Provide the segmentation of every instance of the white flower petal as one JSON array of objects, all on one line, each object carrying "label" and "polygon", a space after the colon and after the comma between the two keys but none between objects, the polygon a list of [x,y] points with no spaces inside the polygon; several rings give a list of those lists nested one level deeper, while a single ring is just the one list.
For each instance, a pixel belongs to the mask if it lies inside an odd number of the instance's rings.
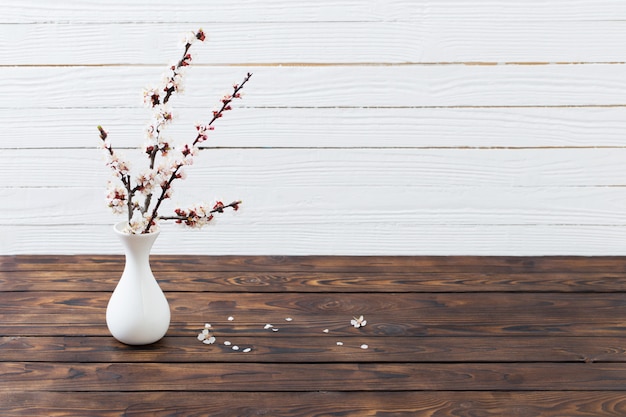
[{"label": "white flower petal", "polygon": [[285,318],[285,320],[289,322],[293,320],[293,318],[289,317]]},{"label": "white flower petal", "polygon": [[329,333],[329,329],[324,329],[323,332],[325,333]]},{"label": "white flower petal", "polygon": [[232,343],[229,341],[224,341],[223,345],[224,344],[226,346],[230,346]]},{"label": "white flower petal", "polygon": [[266,324],[264,327],[264,329],[269,329],[273,327],[274,326],[270,324]]},{"label": "white flower petal", "polygon": [[335,343],[339,346],[343,346],[345,344],[343,342],[339,341]]},{"label": "white flower petal", "polygon": [[249,348],[246,348],[242,351],[245,353],[247,353],[251,351],[252,349],[248,347]]},{"label": "white flower petal", "polygon": [[240,349],[239,346],[235,345],[236,346],[232,346],[232,350],[237,351]]},{"label": "white flower petal", "polygon": [[359,347],[361,347],[361,349],[368,349],[369,346],[367,344],[363,344]]},{"label": "white flower petal", "polygon": [[233,321],[234,319],[234,317],[233,316],[229,316],[228,319],[228,321]]}]

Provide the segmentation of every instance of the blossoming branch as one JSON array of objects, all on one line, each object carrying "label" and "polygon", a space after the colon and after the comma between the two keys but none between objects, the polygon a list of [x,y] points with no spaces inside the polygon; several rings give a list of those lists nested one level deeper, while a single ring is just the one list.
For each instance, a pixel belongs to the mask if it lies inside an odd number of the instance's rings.
[{"label": "blossoming branch", "polygon": [[208,133],[214,129],[213,123],[223,116],[224,112],[231,110],[233,100],[241,98],[241,90],[251,77],[252,73],[247,73],[242,82],[232,86],[232,93],[224,96],[218,109],[213,111],[212,117],[208,123],[196,125],[196,138],[191,142],[179,147],[173,147],[163,135],[164,128],[173,121],[172,111],[168,103],[174,93],[183,93],[182,78],[185,67],[189,66],[193,58],[189,52],[194,41],[205,41],[205,33],[201,30],[185,35],[183,53],[181,59],[171,65],[164,75],[161,86],[145,89],[143,93],[144,104],[153,110],[152,118],[146,127],[146,141],[142,148],[148,159],[148,166],[135,176],[131,172],[130,165],[111,145],[106,131],[99,125],[98,129],[107,158],[107,165],[112,169],[117,181],[109,181],[106,196],[108,206],[117,214],[128,213],[128,233],[148,233],[156,230],[158,220],[173,220],[177,223],[192,227],[201,227],[207,225],[214,217],[215,213],[223,213],[225,209],[239,210],[240,201],[234,201],[228,204],[218,201],[212,204],[198,203],[186,209],[176,208],[173,214],[163,216],[159,214],[162,203],[172,195],[172,183],[176,180],[185,178],[184,166],[192,165],[194,156],[198,154],[200,144],[208,140]]}]

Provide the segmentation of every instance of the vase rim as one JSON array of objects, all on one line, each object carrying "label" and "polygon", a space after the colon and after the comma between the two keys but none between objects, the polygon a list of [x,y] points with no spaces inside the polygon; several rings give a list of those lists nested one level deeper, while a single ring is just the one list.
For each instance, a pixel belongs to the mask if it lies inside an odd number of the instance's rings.
[{"label": "vase rim", "polygon": [[134,234],[128,233],[123,230],[128,224],[128,222],[126,221],[122,221],[113,225],[114,232],[119,235],[122,236],[131,236],[142,237],[155,236],[159,234],[161,230],[158,230],[143,234]]}]

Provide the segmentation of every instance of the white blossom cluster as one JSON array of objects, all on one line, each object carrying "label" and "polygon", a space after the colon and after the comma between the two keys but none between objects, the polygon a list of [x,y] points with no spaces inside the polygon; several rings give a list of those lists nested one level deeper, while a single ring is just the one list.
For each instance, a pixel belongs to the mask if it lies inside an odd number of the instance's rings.
[{"label": "white blossom cluster", "polygon": [[131,173],[130,165],[111,147],[107,132],[98,125],[103,148],[106,152],[108,165],[112,170],[118,181],[108,183],[106,193],[107,204],[115,214],[128,214],[127,233],[148,233],[156,230],[158,220],[174,220],[178,223],[193,227],[203,227],[212,220],[216,212],[222,213],[225,207],[237,210],[241,201],[236,201],[227,205],[220,202],[213,204],[199,203],[185,210],[177,209],[172,216],[161,216],[158,211],[162,202],[172,197],[172,183],[178,179],[184,179],[186,175],[184,167],[193,164],[193,158],[199,153],[199,145],[208,139],[208,133],[213,130],[212,122],[223,116],[223,112],[231,109],[230,103],[235,98],[241,98],[239,91],[252,75],[248,73],[243,82],[233,86],[233,94],[223,96],[220,110],[215,110],[211,121],[207,124],[196,124],[197,136],[194,140],[179,147],[173,147],[170,140],[164,135],[164,131],[174,118],[172,110],[168,103],[172,94],[182,92],[183,71],[186,66],[190,65],[192,58],[188,51],[195,41],[204,41],[205,35],[203,30],[186,33],[183,39],[184,51],[181,59],[169,66],[159,86],[147,88],[143,92],[143,103],[152,110],[152,116],[145,130],[145,141],[142,148],[148,159],[148,166],[135,174]]}]

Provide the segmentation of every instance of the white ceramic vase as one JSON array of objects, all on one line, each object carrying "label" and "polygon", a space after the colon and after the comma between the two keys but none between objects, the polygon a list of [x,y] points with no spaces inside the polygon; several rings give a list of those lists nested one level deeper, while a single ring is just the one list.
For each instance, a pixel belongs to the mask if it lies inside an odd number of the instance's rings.
[{"label": "white ceramic vase", "polygon": [[167,300],[152,272],[149,261],[149,257],[152,246],[160,232],[145,234],[127,234],[123,232],[126,222],[122,222],[114,225],[114,230],[122,242],[125,252],[125,267],[122,275],[109,301],[106,312],[106,320],[108,328],[113,337],[124,344],[135,345],[144,345],[156,342],[166,334],[170,321],[170,308]]}]

